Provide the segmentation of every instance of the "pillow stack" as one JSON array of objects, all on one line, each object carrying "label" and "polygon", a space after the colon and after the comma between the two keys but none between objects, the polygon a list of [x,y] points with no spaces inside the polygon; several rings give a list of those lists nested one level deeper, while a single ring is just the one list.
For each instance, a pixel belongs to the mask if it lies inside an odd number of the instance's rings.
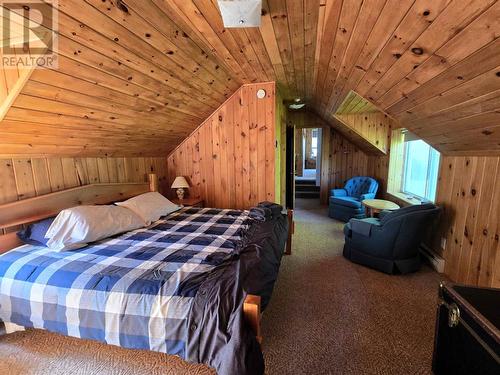
[{"label": "pillow stack", "polygon": [[46,246],[55,251],[73,250],[84,247],[89,243],[101,240],[119,234],[147,226],[156,221],[161,217],[178,210],[180,206],[174,204],[157,192],[152,192],[140,195],[123,202],[119,202],[114,205],[90,206],[79,206],[63,210],[55,218],[51,218],[32,224],[22,231],[18,232],[18,236],[23,242],[40,246]]}]

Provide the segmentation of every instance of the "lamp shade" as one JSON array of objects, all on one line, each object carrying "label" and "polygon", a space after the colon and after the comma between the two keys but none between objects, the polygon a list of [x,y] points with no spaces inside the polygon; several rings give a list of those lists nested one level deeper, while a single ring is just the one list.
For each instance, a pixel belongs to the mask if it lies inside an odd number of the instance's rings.
[{"label": "lamp shade", "polygon": [[172,188],[189,188],[189,185],[185,177],[181,176],[177,176],[174,181],[171,187]]}]

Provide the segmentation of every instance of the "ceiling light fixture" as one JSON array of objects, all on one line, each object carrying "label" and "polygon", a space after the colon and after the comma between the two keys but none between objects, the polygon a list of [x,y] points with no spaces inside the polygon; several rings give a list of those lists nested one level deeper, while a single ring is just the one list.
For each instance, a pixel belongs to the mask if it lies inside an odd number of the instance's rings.
[{"label": "ceiling light fixture", "polygon": [[305,103],[302,103],[298,104],[290,104],[289,107],[291,109],[300,109],[304,107],[305,105]]},{"label": "ceiling light fixture", "polygon": [[258,27],[261,25],[261,18],[262,0],[217,0],[223,21],[224,27],[229,28]]}]

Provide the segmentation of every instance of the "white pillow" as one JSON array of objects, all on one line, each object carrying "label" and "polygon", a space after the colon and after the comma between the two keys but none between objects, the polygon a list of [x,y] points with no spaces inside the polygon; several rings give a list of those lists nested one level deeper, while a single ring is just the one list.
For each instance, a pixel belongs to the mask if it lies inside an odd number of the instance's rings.
[{"label": "white pillow", "polygon": [[121,233],[136,229],[144,226],[143,220],[137,215],[129,209],[112,205],[105,206],[79,206],[64,210],[59,213],[44,236],[49,239],[46,246],[55,251],[60,251],[77,249],[85,246],[89,243]]},{"label": "white pillow", "polygon": [[180,209],[181,207],[175,204],[157,192],[149,192],[132,198],[125,201],[114,203],[117,205],[129,208],[131,210],[141,217],[147,225],[148,225],[162,217]]}]

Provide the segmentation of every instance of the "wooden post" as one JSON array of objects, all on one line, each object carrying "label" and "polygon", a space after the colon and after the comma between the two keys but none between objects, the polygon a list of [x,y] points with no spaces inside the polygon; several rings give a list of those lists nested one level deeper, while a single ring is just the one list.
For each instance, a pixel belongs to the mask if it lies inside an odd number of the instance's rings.
[{"label": "wooden post", "polygon": [[293,210],[288,209],[290,210],[287,210],[288,224],[289,229],[288,236],[286,244],[285,255],[291,255],[292,243],[292,236],[294,233],[294,224],[295,226],[293,219]]},{"label": "wooden post", "polygon": [[245,319],[252,329],[259,343],[262,343],[261,328],[260,329],[261,309],[261,297],[256,295],[249,294],[245,299],[243,307],[243,311]]},{"label": "wooden post", "polygon": [[159,190],[158,176],[156,174],[152,173],[151,172],[148,176],[150,188],[151,193],[152,192],[158,192]]}]

